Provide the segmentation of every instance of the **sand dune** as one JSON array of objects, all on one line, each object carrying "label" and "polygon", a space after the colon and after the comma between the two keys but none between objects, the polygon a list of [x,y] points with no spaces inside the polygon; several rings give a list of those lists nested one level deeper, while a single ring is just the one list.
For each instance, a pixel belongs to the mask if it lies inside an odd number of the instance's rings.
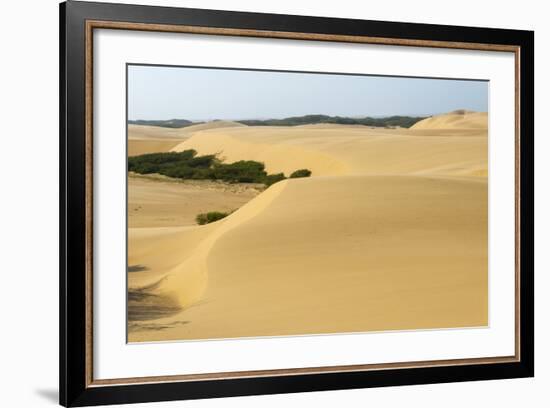
[{"label": "sand dune", "polygon": [[242,127],[246,127],[246,125],[236,122],[230,121],[216,120],[218,121],[213,121],[195,125],[189,126],[181,129],[182,133],[189,135],[196,132],[204,130],[216,129],[227,128]]},{"label": "sand dune", "polygon": [[215,121],[202,124],[193,125],[183,128],[170,128],[155,126],[136,125],[128,124],[128,155],[132,156],[150,153],[163,152],[167,152],[177,145],[191,136],[196,132],[211,129],[246,126],[239,123],[226,121]]},{"label": "sand dune", "polygon": [[[286,180],[275,184],[222,220],[208,225],[159,228],[160,209],[152,205],[140,224],[149,228],[129,228],[129,341],[175,340],[454,327],[482,326],[487,324],[487,129],[470,125],[485,114],[459,113],[447,115],[446,121],[440,118],[413,129],[377,129],[336,126],[272,127],[243,127],[200,130],[173,148],[177,151],[193,148],[201,154],[218,153],[229,161],[252,159],[265,162],[268,171],[289,173],[301,167],[313,170],[312,178]],[[173,202],[175,212],[181,199],[192,204],[193,191],[152,190],[138,184],[132,202],[154,200]]]},{"label": "sand dune", "polygon": [[370,174],[422,174],[426,173],[446,175],[485,175],[487,170],[487,143],[486,130],[474,135],[466,131],[466,137],[458,130],[436,134],[432,131],[413,130],[401,129],[381,129],[340,127],[336,125],[326,128],[315,128],[253,127],[211,130],[197,133],[187,140],[174,147],[171,151],[182,151],[188,149],[195,149],[201,154],[218,154],[229,162],[246,159],[264,162],[268,171],[273,173],[283,171],[287,175],[298,168],[309,168],[315,176],[325,175]]},{"label": "sand dune", "polygon": [[131,125],[128,125],[128,156],[133,156],[142,154],[169,151],[188,137],[181,134],[181,129],[176,129],[153,126]]},{"label": "sand dune", "polygon": [[245,127],[245,125],[236,122],[226,121],[215,121],[211,122],[203,123],[180,128],[172,128],[156,126],[139,125],[129,124],[128,127],[128,139],[133,140],[146,139],[144,140],[159,139],[163,140],[170,139],[185,139],[195,132],[205,130],[212,129],[236,127]]},{"label": "sand dune", "polygon": [[[460,178],[389,176],[346,176],[291,180],[278,183],[221,222],[191,229],[156,231],[155,245],[160,250],[152,249],[142,237],[149,232],[131,230],[130,245],[134,246],[131,262],[150,267],[159,273],[136,282],[146,286],[159,282],[149,293],[158,297],[157,307],[172,307],[170,313],[158,315],[154,323],[165,328],[158,331],[141,330],[138,322],[130,333],[130,341],[208,338],[373,330],[472,326],[487,324],[487,193],[486,180],[479,178]],[[137,277],[146,271],[130,274]]]},{"label": "sand dune", "polygon": [[176,141],[167,139],[165,140],[160,139],[152,140],[135,139],[128,141],[128,156],[130,157],[145,154],[162,152],[166,152],[170,151],[173,147],[177,146],[181,141]]},{"label": "sand dune", "polygon": [[187,181],[183,182],[173,181],[167,178],[131,175],[128,179],[128,228],[191,226],[196,224],[195,218],[197,214],[210,211],[222,211],[229,212],[239,208],[256,196],[264,189],[263,185],[247,184],[236,184],[230,185],[207,181]]},{"label": "sand dune", "polygon": [[128,124],[128,140],[170,140],[175,139],[176,142],[179,139],[183,139],[182,134],[182,130],[185,128],[169,128],[165,127],[153,126],[140,125]]},{"label": "sand dune", "polygon": [[482,129],[486,130],[488,127],[488,116],[486,112],[475,112],[463,110],[459,110],[450,113],[434,116],[423,120],[410,127],[415,130],[424,129]]}]

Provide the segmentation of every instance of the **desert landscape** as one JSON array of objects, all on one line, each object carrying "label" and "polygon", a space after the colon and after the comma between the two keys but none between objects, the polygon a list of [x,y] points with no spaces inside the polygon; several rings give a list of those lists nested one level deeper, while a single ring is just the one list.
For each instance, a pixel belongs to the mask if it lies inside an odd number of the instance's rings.
[{"label": "desert landscape", "polygon": [[[459,110],[422,119],[407,127],[328,123],[282,126],[215,120],[176,128],[130,123],[128,127],[128,157],[133,170],[128,173],[128,342],[134,342],[318,334],[373,331],[472,327],[488,325],[488,149],[488,113]],[[205,159],[210,165],[194,168],[193,178],[173,177],[145,170],[145,159],[165,160],[167,153],[195,152],[185,160],[199,167]],[[228,174],[240,161],[263,163],[266,182],[252,178],[244,182],[204,176],[213,167]],[[310,172],[298,177],[290,176],[300,168]],[[219,214],[208,220],[206,214]]]}]

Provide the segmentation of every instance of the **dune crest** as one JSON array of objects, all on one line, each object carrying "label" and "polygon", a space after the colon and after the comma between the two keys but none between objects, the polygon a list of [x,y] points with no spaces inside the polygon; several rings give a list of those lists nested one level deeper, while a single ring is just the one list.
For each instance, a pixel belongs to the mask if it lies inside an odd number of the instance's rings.
[{"label": "dune crest", "polygon": [[[141,286],[133,289],[143,290],[160,297],[166,301],[181,308],[186,308],[200,300],[208,280],[207,268],[205,263],[210,250],[215,243],[217,239],[234,228],[244,225],[249,220],[255,217],[267,208],[286,186],[286,180],[272,186],[259,196],[249,202],[226,218],[215,224],[195,228],[195,230],[205,230],[200,234],[196,234],[194,238],[196,243],[192,248],[192,252],[188,248],[177,251],[172,257],[179,258],[171,263],[175,265],[160,276],[156,275],[154,282],[141,282]],[[187,230],[183,229],[182,234],[190,234]]]},{"label": "dune crest", "polygon": [[246,127],[246,125],[236,122],[232,121],[216,120],[217,121],[212,121],[200,124],[194,125],[189,126],[181,129],[182,133],[189,135],[196,132],[205,130],[227,128]]},{"label": "dune crest", "polygon": [[157,126],[128,124],[128,139],[131,140],[172,139],[186,139],[192,134],[199,131],[211,129],[239,127],[246,127],[246,125],[230,121],[214,121],[210,122],[204,123],[178,128],[173,128]]},{"label": "dune crest", "polygon": [[478,112],[463,110],[458,110],[445,114],[433,116],[418,122],[410,128],[416,130],[433,129],[488,129],[488,116],[487,112]]},{"label": "dune crest", "polygon": [[174,147],[171,151],[181,151],[194,148],[200,154],[217,154],[228,162],[243,160],[255,160],[265,163],[268,173],[284,172],[287,176],[296,169],[307,168],[311,170],[314,176],[360,174],[368,175],[381,174],[403,174],[476,175],[486,170],[487,160],[487,143],[486,130],[463,137],[456,137],[456,130],[451,130],[449,134],[427,130],[390,129],[352,128],[334,125],[327,128],[252,127],[219,129],[197,132],[190,138]]},{"label": "dune crest", "polygon": [[133,156],[150,153],[168,152],[169,151],[183,141],[191,137],[194,133],[209,129],[227,128],[236,127],[242,127],[246,126],[239,123],[227,121],[214,121],[206,123],[188,126],[183,128],[172,128],[156,126],[128,124],[128,155]]}]

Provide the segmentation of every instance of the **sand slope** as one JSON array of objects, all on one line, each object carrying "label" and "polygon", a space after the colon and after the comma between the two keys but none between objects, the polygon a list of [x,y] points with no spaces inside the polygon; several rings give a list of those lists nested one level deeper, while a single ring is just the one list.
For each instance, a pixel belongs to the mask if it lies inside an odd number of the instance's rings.
[{"label": "sand slope", "polygon": [[270,172],[289,171],[305,167],[313,170],[313,177],[276,183],[223,220],[205,226],[129,229],[129,341],[143,341],[261,336],[358,331],[480,326],[487,325],[487,129],[460,128],[444,129],[379,129],[340,127],[296,127],[290,128],[246,127],[200,130],[174,148],[179,151],[194,147],[200,154],[219,153],[229,161],[248,159],[264,161]]},{"label": "sand slope", "polygon": [[183,141],[186,137],[181,134],[181,129],[175,129],[160,127],[128,124],[128,156],[132,156],[149,153],[160,152],[166,152]]},{"label": "sand slope", "polygon": [[450,134],[430,131],[399,129],[392,130],[382,129],[338,127],[320,128],[248,127],[242,128],[211,130],[197,133],[187,140],[174,147],[171,151],[182,151],[188,149],[195,149],[201,154],[218,154],[228,162],[246,159],[264,162],[269,172],[284,172],[287,176],[296,169],[309,168],[315,176],[328,175],[363,174],[419,174],[428,172],[445,175],[485,175],[487,170],[487,143],[486,130],[479,135],[466,132],[466,137],[454,129]]},{"label": "sand slope", "polygon": [[474,112],[463,110],[459,110],[450,113],[431,117],[418,122],[410,128],[415,130],[424,129],[488,129],[488,116],[486,112]]},{"label": "sand slope", "polygon": [[139,125],[129,124],[128,127],[128,139],[131,140],[146,139],[144,140],[159,139],[163,140],[168,139],[185,139],[194,133],[203,130],[223,128],[238,127],[245,127],[245,125],[236,122],[226,121],[212,121],[214,122],[203,123],[180,128],[171,128],[156,126]]},{"label": "sand slope", "polygon": [[[130,336],[131,341],[188,338],[204,338],[396,329],[473,326],[486,324],[487,320],[487,218],[486,181],[481,179],[393,176],[344,176],[279,182],[220,223],[158,235],[155,239],[162,251],[157,256],[141,257],[138,248],[134,251],[136,260],[164,273],[164,277],[151,293],[164,300],[157,305],[176,305],[184,309],[156,319],[155,324],[169,327],[157,332],[139,330],[138,322]],[[143,286],[155,283],[157,275],[140,282]],[[130,236],[139,248],[139,238]],[[187,324],[171,326],[176,320]]]},{"label": "sand slope", "polygon": [[246,127],[246,125],[236,122],[230,121],[216,120],[218,121],[213,121],[195,125],[189,126],[181,129],[182,134],[190,135],[196,132],[204,130],[215,129],[227,128],[242,127]]},{"label": "sand slope", "polygon": [[130,175],[128,179],[128,228],[190,226],[196,225],[195,218],[197,214],[210,211],[220,211],[229,212],[239,208],[257,195],[264,189],[264,185],[246,184],[236,184],[230,185],[207,181],[190,181],[180,182],[161,177]]},{"label": "sand slope", "polygon": [[169,128],[154,126],[138,125],[128,124],[128,155],[132,156],[150,153],[163,152],[169,151],[174,147],[191,136],[196,132],[209,129],[236,127],[246,126],[235,122],[223,121],[215,121],[202,124],[193,125],[183,128]]}]

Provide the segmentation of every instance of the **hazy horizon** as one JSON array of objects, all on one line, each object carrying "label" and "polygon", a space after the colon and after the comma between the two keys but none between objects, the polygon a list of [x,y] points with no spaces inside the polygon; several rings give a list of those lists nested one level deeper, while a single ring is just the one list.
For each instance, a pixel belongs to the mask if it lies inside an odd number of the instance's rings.
[{"label": "hazy horizon", "polygon": [[392,77],[364,75],[242,70],[217,68],[202,68],[128,65],[128,120],[159,120],[182,119],[193,121],[275,119],[315,114],[349,117],[429,116],[461,109],[488,112],[488,81],[474,80]]}]

